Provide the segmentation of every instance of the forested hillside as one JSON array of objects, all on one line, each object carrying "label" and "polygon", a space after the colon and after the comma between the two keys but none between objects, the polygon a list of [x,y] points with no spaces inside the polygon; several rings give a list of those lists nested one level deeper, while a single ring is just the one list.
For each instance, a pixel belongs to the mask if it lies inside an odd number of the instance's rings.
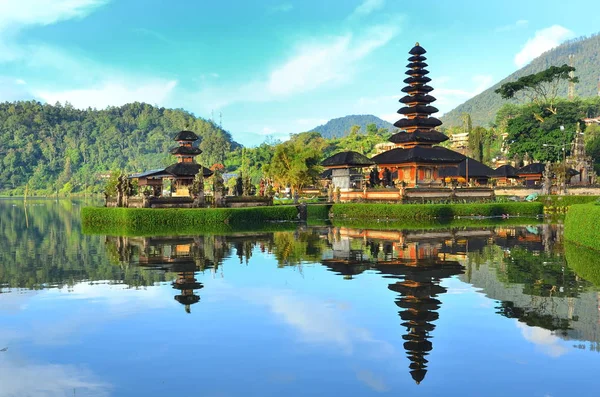
[{"label": "forested hillside", "polygon": [[167,150],[177,144],[172,139],[176,132],[183,129],[194,130],[201,138],[200,148],[204,151],[198,160],[204,164],[224,163],[226,154],[233,148],[238,147],[229,134],[214,123],[197,117],[186,111],[161,108],[142,103],[134,103],[102,110],[79,110],[71,106],[41,104],[33,101],[0,103],[0,191],[23,190],[26,184],[30,190],[51,192],[60,191],[67,193],[74,190],[78,191],[96,182],[100,176],[113,169],[123,169],[127,171],[140,171],[165,166],[175,161]]},{"label": "forested hillside", "polygon": [[352,127],[357,125],[360,126],[363,133],[367,132],[366,126],[373,123],[378,129],[383,128],[387,129],[392,132],[396,128],[391,124],[373,115],[351,115],[333,119],[324,124],[316,127],[308,131],[319,132],[323,138],[327,139],[344,137],[350,133]]},{"label": "forested hillside", "polygon": [[[442,118],[445,127],[449,127],[462,125],[461,114],[470,113],[473,125],[488,126],[493,123],[497,112],[503,104],[508,103],[494,92],[501,85],[510,81],[514,81],[523,76],[540,72],[551,66],[560,66],[564,64],[569,64],[569,55],[573,54],[573,65],[576,69],[575,75],[579,78],[579,83],[575,85],[575,94],[579,97],[592,97],[598,95],[598,81],[600,74],[600,34],[587,38],[582,38],[567,42],[543,54],[527,65],[478,95],[472,98],[446,114]],[[558,96],[567,97],[568,89],[568,83],[562,83]]]}]

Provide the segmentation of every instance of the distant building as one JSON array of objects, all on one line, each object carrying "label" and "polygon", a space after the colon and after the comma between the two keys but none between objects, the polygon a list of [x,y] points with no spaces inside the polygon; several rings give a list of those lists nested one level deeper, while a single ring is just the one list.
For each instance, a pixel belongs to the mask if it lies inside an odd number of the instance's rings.
[{"label": "distant building", "polygon": [[450,135],[451,148],[462,153],[465,154],[468,148],[469,134],[467,133],[457,133]]}]

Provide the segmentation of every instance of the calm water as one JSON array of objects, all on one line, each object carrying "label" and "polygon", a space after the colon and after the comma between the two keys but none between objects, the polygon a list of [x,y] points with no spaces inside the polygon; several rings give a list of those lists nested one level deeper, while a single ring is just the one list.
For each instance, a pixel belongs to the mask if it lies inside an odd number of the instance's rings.
[{"label": "calm water", "polygon": [[432,395],[469,396],[600,396],[600,295],[589,270],[597,256],[563,243],[560,225],[408,232],[322,227],[270,233],[245,233],[214,236],[150,237],[109,237],[81,233],[79,214],[82,201],[30,201],[25,208],[21,201],[0,200],[0,350],[0,396],[309,396]]}]

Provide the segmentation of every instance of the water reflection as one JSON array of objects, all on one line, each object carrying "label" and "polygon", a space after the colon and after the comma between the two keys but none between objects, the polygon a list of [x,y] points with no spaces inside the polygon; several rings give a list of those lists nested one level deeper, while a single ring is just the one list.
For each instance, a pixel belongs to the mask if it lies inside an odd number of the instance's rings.
[{"label": "water reflection", "polygon": [[[40,290],[45,289],[78,292],[84,285],[94,298],[109,291],[98,286],[138,289],[141,297],[159,291],[153,298],[164,302],[162,316],[183,315],[188,321],[200,318],[205,324],[215,324],[215,316],[246,315],[245,324],[252,324],[260,316],[237,312],[237,303],[218,315],[220,308],[210,294],[226,285],[231,296],[251,292],[267,301],[277,294],[280,306],[290,307],[296,317],[287,322],[296,324],[299,316],[308,323],[320,323],[319,332],[332,333],[326,317],[343,316],[350,306],[342,303],[329,306],[322,317],[307,299],[309,294],[292,294],[270,279],[270,274],[296,272],[301,276],[302,286],[313,285],[313,292],[335,289],[341,302],[345,299],[346,285],[364,289],[356,300],[380,308],[390,315],[380,327],[393,330],[390,339],[380,338],[393,350],[396,343],[402,357],[393,356],[408,381],[425,387],[448,373],[441,363],[448,361],[446,336],[485,330],[484,320],[474,316],[467,326],[456,320],[456,284],[466,289],[475,287],[478,295],[489,308],[470,309],[479,314],[485,309],[496,319],[509,324],[523,343],[533,346],[541,353],[554,358],[563,357],[573,350],[600,351],[600,295],[591,269],[598,264],[598,256],[563,244],[561,225],[415,231],[382,230],[335,227],[299,228],[290,232],[244,233],[166,237],[103,237],[81,235],[77,215],[79,203],[50,202],[29,206],[26,220],[21,206],[0,206],[0,306],[6,306],[17,289]],[[356,370],[359,379],[379,384],[377,389],[386,390],[391,382],[382,375],[361,367]],[[257,276],[252,280],[240,284],[241,269]],[[370,330],[375,340],[379,337],[380,330]],[[132,296],[121,297],[124,306]],[[252,331],[269,334],[269,329]],[[213,332],[227,331],[214,327]],[[337,332],[354,332],[347,328]],[[349,321],[340,321],[342,328]]]}]

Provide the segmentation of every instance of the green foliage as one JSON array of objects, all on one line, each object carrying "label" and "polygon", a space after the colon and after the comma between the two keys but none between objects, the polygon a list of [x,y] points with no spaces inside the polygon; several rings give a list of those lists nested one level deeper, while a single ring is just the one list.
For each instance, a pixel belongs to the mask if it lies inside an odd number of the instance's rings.
[{"label": "green foliage", "polygon": [[485,128],[478,126],[472,130],[469,134],[468,140],[469,150],[472,158],[480,162],[483,162],[484,146],[486,136],[486,132]]},{"label": "green foliage", "polygon": [[330,210],[334,219],[376,219],[385,221],[416,220],[451,219],[455,217],[474,216],[500,216],[504,214],[526,216],[535,216],[542,213],[543,207],[542,203],[488,203],[484,204],[334,204]]},{"label": "green foliage", "polygon": [[118,234],[124,231],[128,234],[139,235],[164,234],[165,231],[175,232],[184,231],[188,233],[208,231],[221,231],[244,226],[254,228],[259,227],[264,223],[274,221],[296,221],[298,212],[294,206],[280,206],[276,207],[192,209],[160,209],[83,207],[82,212],[82,224],[86,233],[107,232],[111,234]]},{"label": "green foliage", "polygon": [[382,129],[391,130],[389,131],[395,130],[395,127],[391,124],[372,115],[351,115],[330,120],[326,124],[318,126],[310,130],[316,132],[320,133],[322,137],[328,139],[337,138],[341,138],[348,135],[351,131],[353,126],[359,126],[363,133],[368,133],[373,130],[373,126],[369,127],[369,125],[374,125],[377,130]]},{"label": "green foliage", "polygon": [[584,247],[567,241],[564,245],[565,251],[565,255],[568,266],[574,270],[580,277],[592,283],[597,287],[600,287],[600,256],[597,250]]},{"label": "green foliage", "polygon": [[596,250],[600,250],[600,221],[600,206],[592,204],[580,204],[571,206],[565,218],[565,226],[564,235],[566,239],[574,243],[588,247]]},{"label": "green foliage", "polygon": [[[592,157],[594,161],[594,168],[597,174],[600,175],[600,133],[591,138],[586,144],[586,154]],[[593,126],[589,126],[586,129],[586,140],[588,139],[587,135],[589,134],[589,130],[593,127],[600,127],[595,125]]]},{"label": "green foliage", "polygon": [[309,220],[325,220],[329,219],[329,212],[331,208],[331,204],[320,204],[316,205],[307,205],[307,216]]},{"label": "green foliage", "polygon": [[[512,108],[506,124],[507,140],[510,144],[509,156],[513,157],[517,155],[522,157],[528,152],[535,161],[561,161],[563,157],[563,146],[566,149],[564,155],[568,156],[570,151],[570,144],[573,139],[578,123],[589,114],[600,110],[600,97],[588,100],[562,101],[556,102],[557,114],[553,113],[541,106],[534,104],[526,105],[516,108]],[[560,130],[560,125],[564,126],[564,131]],[[503,119],[497,122],[502,123]]]},{"label": "green foliage", "polygon": [[575,83],[579,82],[578,77],[570,75],[577,69],[564,63],[562,66],[552,66],[540,72],[531,74],[521,77],[515,81],[505,83],[495,90],[496,93],[501,95],[503,99],[513,99],[517,94],[522,93],[526,98],[540,106],[542,106],[552,113],[555,113],[554,103],[558,94],[559,84],[564,81],[571,83]]},{"label": "green foliage", "polygon": [[[481,93],[470,99],[444,115],[442,118],[446,127],[458,126],[462,125],[461,115],[466,112],[470,114],[474,125],[488,126],[493,123],[497,112],[506,102],[495,92],[502,84],[516,80],[524,76],[540,72],[547,69],[551,65],[561,65],[569,63],[569,55],[576,54],[572,64],[577,70],[577,76],[580,82],[575,85],[575,95],[582,98],[597,96],[598,71],[597,66],[600,62],[600,35],[595,35],[587,38],[582,38],[566,42],[535,59],[530,63]],[[568,84],[560,84],[558,92],[558,97],[567,97]],[[523,103],[526,101],[522,100],[517,103]]]},{"label": "green foliage", "polygon": [[155,107],[144,103],[134,103],[102,110],[78,110],[69,105],[52,105],[29,101],[27,102],[0,103],[0,192],[22,188],[28,181],[32,190],[51,193],[64,188],[69,181],[74,192],[80,191],[92,184],[94,192],[101,192],[104,184],[101,177],[110,170],[121,169],[128,173],[163,167],[176,161],[167,150],[175,145],[173,134],[182,129],[194,130],[200,137],[203,151],[198,162],[210,166],[213,161],[223,162],[225,152],[240,145],[233,142],[230,135],[212,122],[196,117],[188,112]]},{"label": "green foliage", "polygon": [[539,195],[536,201],[543,203],[545,207],[569,207],[575,204],[584,204],[593,203],[597,201],[600,197],[600,196],[584,196],[580,195],[576,196],[568,196],[552,195],[548,196],[544,195]]},{"label": "green foliage", "polygon": [[294,190],[300,189],[304,186],[315,184],[318,179],[321,172],[320,162],[322,157],[322,152],[327,143],[316,133],[312,132],[293,135],[290,140],[277,145],[271,162],[263,168],[266,175],[282,186],[291,186]]}]

